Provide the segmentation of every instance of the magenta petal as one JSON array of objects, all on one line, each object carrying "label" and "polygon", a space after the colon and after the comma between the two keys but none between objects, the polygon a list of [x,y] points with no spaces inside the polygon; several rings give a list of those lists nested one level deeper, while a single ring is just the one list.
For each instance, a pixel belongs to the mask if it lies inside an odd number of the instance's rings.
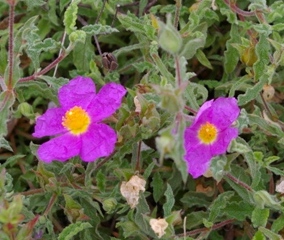
[{"label": "magenta petal", "polygon": [[59,101],[62,107],[66,110],[67,110],[75,106],[80,106],[86,109],[92,100],[95,96],[95,85],[91,78],[79,76],[69,81],[69,83],[63,86],[59,89]]},{"label": "magenta petal", "polygon": [[200,142],[197,136],[197,130],[194,125],[193,125],[189,127],[185,130],[184,137],[184,142],[185,150],[188,151],[193,148],[194,148],[201,143]]},{"label": "magenta petal", "polygon": [[198,119],[206,109],[210,108],[213,102],[213,100],[209,100],[211,101],[207,101],[204,103],[203,104],[200,108],[196,116],[196,119]]},{"label": "magenta petal", "polygon": [[213,102],[211,109],[211,111],[207,112],[209,114],[205,114],[204,117],[208,119],[208,121],[209,121],[214,124],[221,130],[230,126],[237,118],[240,112],[240,110],[237,104],[237,100],[234,98],[226,98],[220,97]]},{"label": "magenta petal", "polygon": [[63,127],[62,122],[62,117],[64,116],[65,112],[60,108],[52,108],[47,110],[44,114],[36,119],[35,131],[33,134],[33,136],[38,138],[46,136],[56,135],[62,133],[63,133],[67,130]]},{"label": "magenta petal", "polygon": [[185,158],[187,162],[188,168],[188,172],[193,176],[191,177],[196,178],[204,174],[208,169],[210,165],[210,161],[213,156],[209,153],[209,151],[208,146],[204,146],[200,145],[196,148],[191,150],[186,153]]},{"label": "magenta petal", "polygon": [[83,161],[90,162],[95,161],[96,159],[110,155],[114,150],[117,137],[116,138],[116,133],[112,128],[105,124],[100,123],[96,123],[91,125],[90,128],[87,133],[82,136],[82,148],[80,154],[81,157]]},{"label": "magenta petal", "polygon": [[122,100],[123,96],[125,95],[127,91],[126,90],[122,85],[114,83],[110,83],[105,85],[104,85],[96,96],[92,103],[87,110],[91,115],[94,122],[95,121],[99,121],[106,118],[110,116],[120,107]]},{"label": "magenta petal", "polygon": [[54,160],[65,161],[72,157],[78,155],[81,147],[81,141],[80,137],[77,137],[70,134],[64,134],[64,135],[54,138],[45,143],[40,146],[37,153],[40,160],[49,163]]},{"label": "magenta petal", "polygon": [[211,153],[213,156],[226,153],[228,147],[230,143],[233,139],[237,138],[238,134],[238,129],[236,128],[228,128],[221,132],[220,131],[217,139],[215,143],[210,146]]}]

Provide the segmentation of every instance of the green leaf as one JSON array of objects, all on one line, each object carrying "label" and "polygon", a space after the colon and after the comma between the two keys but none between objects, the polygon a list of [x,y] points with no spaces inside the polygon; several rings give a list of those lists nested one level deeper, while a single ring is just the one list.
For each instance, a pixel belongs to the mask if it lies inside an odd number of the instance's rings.
[{"label": "green leaf", "polygon": [[278,218],[273,221],[271,228],[272,231],[277,233],[278,232],[284,228],[284,214],[282,213]]},{"label": "green leaf", "polygon": [[35,51],[37,51],[39,55],[40,53],[40,52],[44,51],[46,52],[58,49],[60,45],[60,43],[59,43],[53,39],[52,38],[48,38],[43,41],[38,42],[33,45],[30,46],[30,50]]},{"label": "green leaf", "polygon": [[258,42],[255,48],[256,54],[258,58],[257,62],[254,63],[253,68],[254,69],[255,77],[256,80],[260,79],[263,74],[264,74],[266,70],[266,66],[268,65],[269,61],[270,45],[268,40],[267,39],[267,35],[263,34],[260,34],[260,37]]},{"label": "green leaf", "polygon": [[225,72],[228,74],[232,72],[233,72],[236,67],[239,60],[239,54],[237,49],[233,47],[233,44],[237,43],[241,43],[239,31],[239,26],[235,24],[232,24],[231,27],[230,34],[230,38],[227,42],[226,40],[226,48],[227,48],[224,54],[224,62]]},{"label": "green leaf", "polygon": [[263,233],[269,240],[282,240],[283,238],[279,235],[275,233],[270,230],[267,229],[263,227],[259,227],[259,231]]},{"label": "green leaf", "polygon": [[251,150],[250,146],[244,141],[246,140],[244,140],[239,137],[236,139],[232,140],[232,141],[229,148],[229,152],[237,152],[242,154],[245,153],[250,152]]},{"label": "green leaf", "polygon": [[[5,91],[0,93],[0,113],[1,111],[0,118],[0,136],[5,136],[7,133],[7,119],[9,119],[9,115],[10,109],[14,103],[15,99],[14,94],[12,91]],[[2,140],[1,142],[3,142]]]},{"label": "green leaf", "polygon": [[210,69],[214,69],[213,68],[210,62],[202,50],[198,49],[197,48],[196,56],[199,62],[203,65]]},{"label": "green leaf", "polygon": [[184,205],[184,206],[189,208],[190,207],[203,207],[208,208],[211,203],[209,199],[205,197],[207,196],[206,195],[202,193],[192,192],[194,191],[188,191],[188,192],[184,194],[184,195],[180,200]]},{"label": "green leaf", "polygon": [[90,63],[95,56],[95,52],[94,47],[91,42],[90,35],[86,40],[85,42],[78,41],[75,46],[72,53],[73,53],[73,63],[78,70],[83,73],[89,72],[90,64]]},{"label": "green leaf", "polygon": [[97,24],[91,25],[93,24],[90,24],[85,26],[80,29],[84,31],[88,34],[93,35],[106,34],[110,34],[116,32],[120,32],[117,29],[107,25]]},{"label": "green leaf", "polygon": [[219,155],[217,156],[212,158],[212,159],[210,163],[210,170],[212,171],[212,175],[217,182],[220,182],[224,175],[227,169],[226,168],[226,167],[228,163],[227,157],[224,155]]},{"label": "green leaf", "polygon": [[203,219],[208,219],[208,212],[202,211],[196,211],[192,212],[186,216],[186,229],[188,229],[189,230],[194,228],[203,224]]},{"label": "green leaf", "polygon": [[150,53],[151,57],[154,62],[157,69],[158,69],[162,76],[166,78],[168,82],[174,81],[174,77],[173,76],[169,71],[167,67],[164,63],[160,57],[158,53],[157,44],[156,46],[153,42],[150,48]]},{"label": "green leaf", "polygon": [[224,178],[234,190],[238,193],[240,197],[242,197],[243,200],[245,200],[245,202],[251,203],[253,202],[252,197],[252,193],[250,192],[246,189],[233,181],[228,178],[229,177],[224,176]]},{"label": "green leaf", "polygon": [[136,225],[140,228],[140,230],[146,233],[147,234],[151,233],[150,232],[148,221],[145,216],[150,213],[150,209],[146,200],[144,194],[140,194],[139,202],[137,206],[136,207],[135,221]]},{"label": "green leaf", "polygon": [[[18,94],[22,94],[22,97],[26,100],[28,100],[33,97],[41,97],[52,101],[55,103],[57,103],[58,102],[57,97],[57,91],[54,91],[54,89],[50,88],[47,87],[46,83],[38,81],[29,81],[27,82],[22,82],[18,84],[16,89]],[[44,79],[47,79],[45,76]]]},{"label": "green leaf", "polygon": [[258,231],[257,231],[253,237],[252,240],[266,240],[265,236],[262,232]]},{"label": "green leaf", "polygon": [[104,173],[103,174],[102,170],[99,170],[97,174],[96,173],[96,178],[97,186],[100,192],[105,192],[106,184],[106,177]]},{"label": "green leaf", "polygon": [[218,196],[210,206],[209,208],[210,212],[209,216],[208,221],[213,222],[214,222],[217,217],[222,214],[222,210],[225,208],[226,204],[230,202],[230,199],[234,196],[234,192],[232,191],[228,191],[223,193],[222,193],[219,195]]},{"label": "green leaf", "polygon": [[151,183],[151,185],[153,188],[153,196],[156,203],[157,203],[162,196],[163,196],[164,192],[164,182],[159,172],[156,172],[153,177],[153,179]]},{"label": "green leaf", "polygon": [[116,227],[121,227],[123,231],[122,230],[123,236],[124,238],[133,237],[137,235],[137,232],[139,232],[139,228],[138,227],[134,222],[130,221],[121,221],[116,224]]},{"label": "green leaf", "polygon": [[63,22],[64,24],[66,33],[69,35],[75,30],[76,30],[76,26],[75,28],[77,17],[78,7],[77,5],[79,4],[80,0],[73,0],[66,10],[64,14],[64,18]]},{"label": "green leaf", "polygon": [[278,168],[270,166],[266,166],[266,168],[275,174],[280,176],[284,176],[284,171]]},{"label": "green leaf", "polygon": [[93,227],[92,226],[90,223],[86,222],[77,222],[72,224],[71,224],[64,228],[60,234],[59,233],[58,240],[72,240],[74,236],[85,229]]},{"label": "green leaf", "polygon": [[258,82],[252,87],[247,89],[245,93],[238,96],[238,104],[241,106],[246,104],[251,101],[255,99],[259,96],[259,94],[262,90],[264,85],[268,82],[267,80],[267,76],[265,75],[260,78],[259,82]]},{"label": "green leaf", "polygon": [[255,125],[257,126],[261,129],[265,131],[274,136],[279,137],[279,138],[284,137],[284,134],[280,126],[277,125],[267,121],[262,117],[255,114],[248,114],[249,121],[251,126]]},{"label": "green leaf", "polygon": [[[220,9],[221,14],[226,16],[228,22],[233,26],[238,24],[238,20],[235,12],[231,10],[231,8],[223,1],[218,1],[218,6]],[[240,32],[236,32],[237,36],[239,33]]]},{"label": "green leaf", "polygon": [[199,109],[199,105],[200,105],[206,101],[208,97],[208,90],[202,85],[197,83],[191,82],[190,82],[186,88],[184,94],[185,99],[186,97],[187,103],[191,108],[192,108],[197,111]]},{"label": "green leaf", "polygon": [[53,77],[45,75],[41,75],[43,76],[38,77],[43,80],[52,88],[57,91],[58,91],[58,89],[69,82],[69,79],[61,77],[57,78],[58,77]]},{"label": "green leaf", "polygon": [[169,216],[172,210],[172,206],[173,207],[175,202],[175,198],[171,187],[169,184],[167,184],[167,188],[164,194],[166,197],[166,201],[163,206],[164,216],[164,217]]},{"label": "green leaf", "polygon": [[[141,50],[139,49],[144,48],[148,45],[144,43],[138,43],[136,44],[128,45],[120,48],[114,51],[113,50],[113,54],[117,57],[122,54],[125,53],[129,53],[127,52],[131,53],[135,50]],[[149,64],[153,67],[149,62],[145,62],[145,64]],[[137,62],[136,64],[138,64]]]},{"label": "green leaf", "polygon": [[121,23],[126,29],[131,31],[135,33],[140,33],[146,36],[151,40],[156,40],[156,38],[155,34],[156,30],[150,23],[146,17],[147,17],[146,14],[143,20],[138,18],[133,14],[129,12],[128,11],[127,15],[119,13],[117,16],[118,19]]},{"label": "green leaf", "polygon": [[254,200],[257,207],[264,209],[265,205],[266,206],[279,211],[283,211],[283,207],[281,206],[281,202],[279,202],[275,195],[273,195],[269,194],[266,190],[260,190],[256,192],[253,195]]},{"label": "green leaf", "polygon": [[226,205],[222,211],[222,214],[227,216],[227,217],[236,219],[241,222],[246,220],[246,219],[251,217],[252,212],[254,208],[254,206],[249,204],[246,202],[242,200],[239,199],[238,198],[236,202],[234,199],[231,199]]},{"label": "green leaf", "polygon": [[203,48],[206,42],[206,35],[205,35],[200,32],[198,32],[197,36],[194,38],[193,39],[185,40],[186,44],[183,47],[180,54],[178,55],[183,56],[187,59],[191,59],[196,53],[199,48]]},{"label": "green leaf", "polygon": [[144,172],[143,177],[144,179],[148,179],[151,174],[154,167],[155,167],[156,163],[154,161],[148,165]]},{"label": "green leaf", "polygon": [[17,163],[18,160],[23,158],[27,155],[20,154],[16,154],[18,155],[14,155],[8,158],[2,165],[3,167],[7,168],[8,165],[12,165],[12,166],[16,163]]},{"label": "green leaf", "polygon": [[48,3],[48,18],[50,26],[52,22],[55,26],[58,26],[60,21],[61,24],[62,20],[62,19],[57,16],[57,10],[58,4],[57,0],[50,0],[46,3]]},{"label": "green leaf", "polygon": [[267,223],[270,211],[266,208],[262,209],[257,207],[253,210],[252,214],[251,219],[254,227],[256,228],[261,226],[265,227]]},{"label": "green leaf", "polygon": [[247,81],[251,81],[251,78],[247,75],[246,75],[240,78],[236,78],[233,82],[233,83],[230,88],[229,95],[229,97],[233,97],[235,96],[235,92],[238,91],[242,91],[244,92],[250,87],[252,86],[248,84]]},{"label": "green leaf", "polygon": [[33,10],[34,8],[39,7],[45,4],[46,2],[42,0],[26,0],[25,3],[27,7],[27,11]]},{"label": "green leaf", "polygon": [[[8,141],[3,137],[2,137],[0,133],[0,149],[3,148],[12,152],[13,152],[13,150],[10,145]],[[1,116],[0,118],[1,120]]]}]

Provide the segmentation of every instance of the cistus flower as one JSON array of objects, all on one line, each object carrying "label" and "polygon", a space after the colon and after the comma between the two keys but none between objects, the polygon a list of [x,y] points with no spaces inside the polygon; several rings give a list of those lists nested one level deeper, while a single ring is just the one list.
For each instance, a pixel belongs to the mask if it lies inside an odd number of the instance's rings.
[{"label": "cistus flower", "polygon": [[102,157],[110,155],[113,152],[117,138],[116,133],[112,128],[102,122],[102,120],[110,116],[120,107],[123,96],[126,94],[126,89],[119,84],[114,83],[110,83],[103,86],[100,91],[96,94],[96,89],[92,79],[86,77],[78,76],[70,81],[59,89],[58,95],[60,106],[48,109],[43,115],[37,118],[33,136],[39,138],[46,136],[56,136],[41,145],[37,152],[39,159],[49,164],[53,160],[65,161],[70,158],[76,156],[80,156],[83,161],[90,162]]},{"label": "cistus flower", "polygon": [[187,161],[188,171],[194,178],[196,178],[204,174],[208,170],[212,157],[225,153],[231,141],[238,136],[238,132],[237,128],[231,127],[232,123],[236,120],[240,112],[236,98],[227,98],[221,97],[217,99],[205,102],[200,108],[192,125],[185,130],[184,138],[185,160]]}]

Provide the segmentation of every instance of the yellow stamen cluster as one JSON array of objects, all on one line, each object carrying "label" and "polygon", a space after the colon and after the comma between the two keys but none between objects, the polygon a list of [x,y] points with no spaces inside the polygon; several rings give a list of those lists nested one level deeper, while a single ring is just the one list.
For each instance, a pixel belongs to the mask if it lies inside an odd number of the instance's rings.
[{"label": "yellow stamen cluster", "polygon": [[216,126],[208,122],[205,122],[207,123],[201,125],[199,130],[198,133],[198,137],[200,141],[204,144],[210,144],[214,142],[216,140],[218,133]]},{"label": "yellow stamen cluster", "polygon": [[76,106],[66,112],[64,117],[62,119],[62,125],[73,134],[75,135],[79,135],[86,132],[91,122],[90,116],[88,114],[85,110],[80,107]]}]

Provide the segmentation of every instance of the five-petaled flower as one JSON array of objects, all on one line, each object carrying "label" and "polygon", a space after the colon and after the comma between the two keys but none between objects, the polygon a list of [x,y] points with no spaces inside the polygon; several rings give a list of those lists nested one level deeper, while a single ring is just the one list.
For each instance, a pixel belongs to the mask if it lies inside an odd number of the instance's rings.
[{"label": "five-petaled flower", "polygon": [[95,85],[91,79],[86,77],[78,76],[65,85],[60,88],[58,93],[60,107],[48,109],[45,113],[36,120],[35,131],[32,136],[39,138],[46,136],[56,136],[41,145],[37,152],[39,159],[48,163],[54,160],[64,161],[72,157],[79,155],[83,161],[90,162],[95,160],[100,157],[108,156],[113,152],[117,138],[116,133],[111,127],[101,122],[105,118],[109,117],[120,107],[123,97],[126,93],[126,89],[119,84],[114,83],[110,83],[103,86],[100,91],[96,94]]},{"label": "five-petaled flower", "polygon": [[192,125],[185,130],[184,138],[185,156],[185,160],[187,161],[188,171],[194,178],[196,178],[204,174],[209,167],[210,161],[214,156],[225,153],[232,139],[234,139],[238,136],[238,132],[237,128],[231,127],[232,123],[237,119],[240,111],[235,98],[227,98],[221,97],[217,99],[205,102],[200,108]]}]

